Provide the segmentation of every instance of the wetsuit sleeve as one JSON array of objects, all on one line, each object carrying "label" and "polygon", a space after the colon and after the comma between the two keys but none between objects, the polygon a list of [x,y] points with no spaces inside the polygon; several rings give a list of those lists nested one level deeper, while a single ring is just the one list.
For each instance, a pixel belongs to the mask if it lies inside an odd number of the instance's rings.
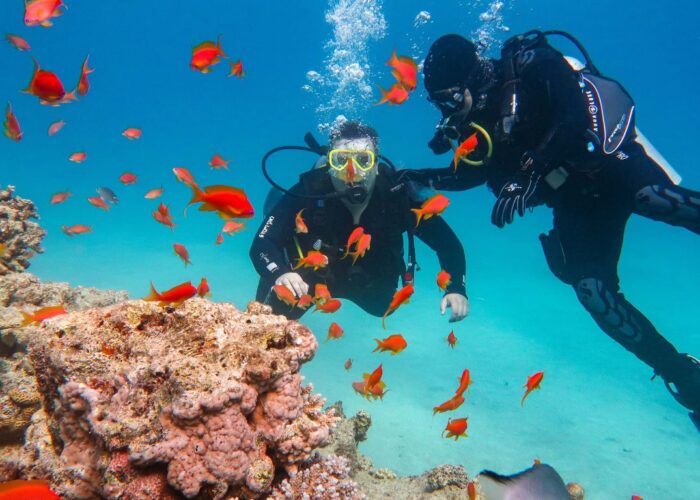
[{"label": "wetsuit sleeve", "polygon": [[444,219],[438,216],[434,216],[429,219],[421,221],[418,227],[415,231],[416,236],[428,245],[437,254],[441,267],[451,275],[451,283],[447,288],[446,293],[458,293],[466,296],[465,279],[466,281],[466,261],[464,249],[460,241]]},{"label": "wetsuit sleeve", "polygon": [[451,162],[450,166],[445,168],[431,168],[411,170],[403,170],[399,172],[399,178],[406,178],[429,186],[437,190],[454,191],[462,191],[477,187],[485,183],[487,179],[487,169],[477,167],[467,168],[460,166],[455,173]]},{"label": "wetsuit sleeve", "polygon": [[[257,232],[250,249],[250,257],[256,270],[262,278],[273,281],[282,274],[291,271],[291,267],[284,255],[284,248],[294,235],[295,219],[297,212],[306,206],[302,198],[284,195],[262,223]],[[295,186],[292,190],[299,191],[299,187]]]}]

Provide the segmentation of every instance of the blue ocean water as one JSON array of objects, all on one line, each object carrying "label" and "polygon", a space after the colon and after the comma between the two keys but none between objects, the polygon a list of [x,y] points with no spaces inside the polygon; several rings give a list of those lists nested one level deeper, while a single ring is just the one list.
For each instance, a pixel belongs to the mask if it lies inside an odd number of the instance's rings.
[{"label": "blue ocean water", "polygon": [[[433,40],[445,33],[481,34],[487,42],[537,27],[569,30],[583,42],[600,69],[621,81],[637,101],[638,125],[683,176],[686,187],[700,188],[700,173],[694,169],[700,103],[695,97],[700,45],[696,22],[700,8],[686,1],[671,7],[647,0],[585,3],[544,0],[537,2],[340,0],[296,2],[92,2],[73,0],[52,28],[24,27],[22,1],[16,0],[0,6],[0,29],[26,37],[33,51],[20,53],[8,44],[1,45],[0,100],[10,101],[25,133],[21,143],[0,139],[0,184],[15,184],[19,195],[36,201],[47,236],[30,270],[43,279],[129,291],[132,297],[146,296],[151,279],[159,289],[207,276],[216,301],[230,301],[242,308],[254,296],[257,278],[247,254],[269,188],[260,172],[260,159],[270,147],[301,143],[305,131],[317,132],[340,114],[367,122],[379,130],[381,151],[403,167],[444,166],[450,159],[433,155],[426,145],[438,117],[420,87],[402,107],[371,106],[378,98],[377,85],[389,86],[391,77],[385,63],[393,49],[421,60]],[[412,475],[441,463],[460,463],[474,474],[484,467],[508,474],[526,468],[537,457],[586,487],[588,498],[623,499],[637,493],[646,499],[697,498],[700,491],[700,436],[658,380],[650,383],[651,370],[603,334],[576,301],[573,291],[549,274],[536,235],[551,228],[551,212],[543,207],[502,231],[488,222],[494,197],[483,188],[453,195],[445,217],[463,241],[468,257],[468,289],[473,311],[466,321],[452,326],[438,314],[439,294],[434,282],[439,264],[428,248],[418,244],[419,273],[414,298],[388,320],[388,330],[347,301],[335,316],[308,315],[301,320],[323,338],[331,321],[338,321],[346,330],[344,339],[321,344],[316,358],[303,369],[307,379],[331,401],[342,400],[349,413],[365,407],[373,415],[373,425],[362,450],[379,466]],[[681,351],[700,353],[700,336],[696,324],[699,238],[687,231],[634,217],[629,224],[620,266],[623,291]],[[187,166],[201,184],[229,184],[245,188],[258,212],[246,231],[214,245],[222,221],[210,213],[182,212],[191,192],[171,174],[174,166]],[[91,92],[78,102],[54,108],[39,105],[36,98],[19,92],[31,78],[34,57],[72,88],[87,53],[91,63]],[[475,382],[457,416],[469,416],[469,438],[456,442],[439,437],[448,416],[432,416],[432,407],[449,398],[464,367],[470,369]],[[221,34],[224,52],[245,64],[246,78],[229,77],[225,61],[204,75],[188,68],[192,46]],[[383,361],[389,392],[383,401],[369,403],[353,393],[350,383]],[[314,161],[309,156],[290,154],[273,162],[278,179],[289,184]],[[150,217],[160,200],[144,200],[146,190],[163,186],[176,226],[173,232]],[[373,338],[403,332],[410,346],[397,357],[373,353]],[[114,188],[121,202],[105,213],[85,201],[102,185]],[[541,388],[519,407],[525,376],[542,369],[547,374]],[[59,227],[78,223],[92,225],[95,233],[68,239]],[[188,246],[193,264],[186,269],[172,251],[174,241]],[[215,152],[230,160],[230,170],[213,171],[206,164]],[[50,206],[51,193],[68,189],[75,194],[65,204]],[[126,127],[141,127],[144,137],[131,142],[120,135]],[[123,187],[117,179],[126,170],[139,175],[137,184]],[[47,137],[47,125],[62,118],[68,124],[56,136]],[[89,156],[83,164],[70,163],[67,156],[83,149]],[[444,340],[453,326],[459,342],[453,351]],[[342,368],[347,356],[355,362],[349,373]]]}]

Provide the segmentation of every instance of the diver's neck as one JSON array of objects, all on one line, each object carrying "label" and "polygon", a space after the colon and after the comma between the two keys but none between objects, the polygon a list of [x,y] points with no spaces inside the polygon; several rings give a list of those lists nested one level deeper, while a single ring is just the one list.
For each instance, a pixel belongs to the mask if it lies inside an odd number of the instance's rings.
[{"label": "diver's neck", "polygon": [[369,196],[367,199],[362,203],[356,204],[344,199],[342,200],[347,209],[349,210],[353,218],[353,225],[359,225],[360,219],[364,211],[369,203]]}]

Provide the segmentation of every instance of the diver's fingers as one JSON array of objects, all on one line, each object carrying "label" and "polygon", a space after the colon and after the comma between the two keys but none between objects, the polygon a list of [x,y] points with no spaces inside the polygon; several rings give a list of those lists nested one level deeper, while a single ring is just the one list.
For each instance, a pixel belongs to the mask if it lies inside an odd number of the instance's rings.
[{"label": "diver's fingers", "polygon": [[447,305],[447,297],[443,297],[443,298],[441,301],[440,306],[441,314],[444,315],[446,311]]},{"label": "diver's fingers", "polygon": [[293,288],[293,291],[298,299],[300,297],[305,293],[303,293],[301,283],[302,285],[303,281],[299,279],[294,279],[296,280],[290,280]]},{"label": "diver's fingers", "polygon": [[309,290],[309,286],[306,282],[302,280],[301,283],[301,288],[303,293],[301,295],[307,294]]}]

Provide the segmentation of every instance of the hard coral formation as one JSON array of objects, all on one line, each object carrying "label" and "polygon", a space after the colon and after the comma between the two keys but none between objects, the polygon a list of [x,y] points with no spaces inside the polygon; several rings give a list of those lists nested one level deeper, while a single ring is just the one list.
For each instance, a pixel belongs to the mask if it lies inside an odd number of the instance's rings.
[{"label": "hard coral formation", "polygon": [[25,429],[29,426],[32,415],[40,408],[41,403],[34,379],[33,369],[22,356],[16,356],[10,359],[0,359],[0,445],[14,443],[21,443]]},{"label": "hard coral formation", "polygon": [[45,235],[45,231],[35,222],[29,219],[38,218],[35,206],[32,201],[14,196],[14,186],[9,186],[5,189],[0,189],[0,245],[4,248],[0,252],[0,276],[12,272],[20,272],[26,269],[30,264],[29,259],[37,253],[43,252],[40,246],[41,241]]},{"label": "hard coral formation", "polygon": [[358,489],[356,483],[348,478],[349,468],[348,461],[342,457],[330,455],[330,456],[317,457],[290,478],[285,480],[272,492],[271,499],[276,500],[295,500],[299,499],[318,500],[356,500],[366,498]]}]

